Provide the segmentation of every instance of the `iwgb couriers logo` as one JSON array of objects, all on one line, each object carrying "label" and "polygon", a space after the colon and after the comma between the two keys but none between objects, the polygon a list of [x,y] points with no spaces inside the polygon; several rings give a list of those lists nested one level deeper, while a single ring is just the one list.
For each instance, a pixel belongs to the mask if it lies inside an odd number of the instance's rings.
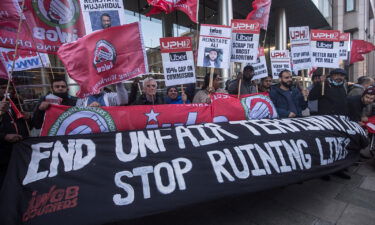
[{"label": "iwgb couriers logo", "polygon": [[22,217],[22,221],[25,222],[36,217],[55,212],[71,208],[75,208],[78,204],[79,186],[68,186],[70,187],[56,189],[55,185],[50,188],[49,193],[42,193],[40,194],[36,191],[33,192],[26,211]]},{"label": "iwgb couriers logo", "polygon": [[77,0],[32,0],[32,4],[35,12],[40,19],[47,24],[54,27],[66,28],[71,26],[75,24],[80,14],[80,9]]},{"label": "iwgb couriers logo", "polygon": [[113,68],[116,61],[116,51],[113,45],[107,41],[105,40],[99,40],[96,44],[96,48],[95,48],[93,64],[97,71],[99,73],[107,71]]},{"label": "iwgb couriers logo", "polygon": [[64,135],[85,134],[95,133],[117,131],[116,126],[113,120],[111,115],[106,111],[100,108],[96,107],[71,107],[59,116],[48,132],[48,136]]}]

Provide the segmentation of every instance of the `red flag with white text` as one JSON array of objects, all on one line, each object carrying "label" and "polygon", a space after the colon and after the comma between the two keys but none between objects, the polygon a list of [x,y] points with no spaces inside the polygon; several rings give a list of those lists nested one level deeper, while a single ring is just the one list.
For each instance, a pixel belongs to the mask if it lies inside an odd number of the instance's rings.
[{"label": "red flag with white text", "polygon": [[191,20],[195,23],[197,23],[198,9],[199,6],[197,0],[172,0],[174,1],[166,0],[147,0],[148,4],[152,6],[152,9],[145,15],[148,16],[155,14],[158,14],[164,11],[167,15],[175,10],[179,10],[187,14],[190,19]]},{"label": "red flag with white text", "polygon": [[22,22],[20,32],[17,32],[18,30],[19,19],[7,18],[0,20],[0,47],[14,49],[18,36],[18,48],[21,49],[56,54],[57,50],[62,44],[72,42],[85,35],[85,30],[78,0],[73,1],[69,0],[26,0],[23,14],[25,18]]},{"label": "red flag with white text", "polygon": [[257,20],[260,24],[262,29],[267,30],[269,18],[270,11],[272,0],[256,0],[252,2],[252,4],[253,10],[247,15],[246,19],[249,20]]},{"label": "red flag with white text", "polygon": [[77,94],[78,97],[86,97],[86,96],[99,93],[100,89],[108,85],[118,83],[122,81],[130,79],[148,72],[147,58],[144,46],[140,25],[138,22],[114,27],[94,32],[81,38],[75,42],[66,44],[60,47],[58,54],[64,65],[70,77],[76,81],[80,86],[80,90]]},{"label": "red flag with white text", "polygon": [[20,6],[18,2],[18,0],[1,0],[0,9],[0,21],[6,19],[19,19],[21,14],[20,13],[22,12]]},{"label": "red flag with white text", "polygon": [[372,43],[362,40],[353,40],[352,43],[350,54],[350,64],[352,64],[359,61],[363,61],[364,59],[363,55],[361,54],[365,54],[370,53],[370,52],[375,50],[375,45],[372,44]]}]

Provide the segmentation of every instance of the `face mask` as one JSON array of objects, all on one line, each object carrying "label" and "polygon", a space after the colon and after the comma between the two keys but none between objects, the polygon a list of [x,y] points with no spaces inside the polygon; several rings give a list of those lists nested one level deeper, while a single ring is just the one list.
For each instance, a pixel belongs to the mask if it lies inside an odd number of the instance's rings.
[{"label": "face mask", "polygon": [[68,97],[68,93],[55,93],[53,94],[61,98],[67,98]]},{"label": "face mask", "polygon": [[333,81],[330,77],[329,80],[330,84],[335,85],[333,86],[338,86],[343,85],[344,81],[338,82],[334,80]]}]

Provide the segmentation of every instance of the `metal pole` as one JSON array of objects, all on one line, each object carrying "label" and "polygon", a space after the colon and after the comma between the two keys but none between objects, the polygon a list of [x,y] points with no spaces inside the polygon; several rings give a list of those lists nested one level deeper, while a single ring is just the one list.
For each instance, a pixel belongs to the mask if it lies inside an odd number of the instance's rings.
[{"label": "metal pole", "polygon": [[276,10],[277,21],[276,24],[276,49],[279,50],[286,50],[287,48],[287,27],[286,12],[284,8],[280,8]]},{"label": "metal pole", "polygon": [[[219,3],[219,24],[224,25],[231,25],[231,21],[233,18],[233,9],[232,0],[220,0]],[[223,69],[221,74],[223,79],[224,84],[229,78],[230,76],[230,70],[226,69]]]}]

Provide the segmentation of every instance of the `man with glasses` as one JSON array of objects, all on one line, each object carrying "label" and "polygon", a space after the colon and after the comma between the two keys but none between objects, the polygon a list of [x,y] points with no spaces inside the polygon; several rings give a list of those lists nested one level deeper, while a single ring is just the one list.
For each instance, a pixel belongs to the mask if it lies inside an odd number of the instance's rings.
[{"label": "man with glasses", "polygon": [[65,80],[60,78],[55,78],[57,79],[52,80],[51,87],[52,91],[53,92],[41,98],[40,102],[37,107],[32,120],[32,124],[34,128],[39,129],[40,129],[42,125],[44,120],[45,110],[47,110],[51,104],[74,106],[76,105],[76,98],[73,97],[68,94],[68,88],[67,84]]},{"label": "man with glasses", "polygon": [[135,102],[134,101],[133,105],[151,105],[164,104],[164,97],[157,93],[157,83],[155,79],[151,77],[149,77],[143,80],[143,94],[139,96]]}]

